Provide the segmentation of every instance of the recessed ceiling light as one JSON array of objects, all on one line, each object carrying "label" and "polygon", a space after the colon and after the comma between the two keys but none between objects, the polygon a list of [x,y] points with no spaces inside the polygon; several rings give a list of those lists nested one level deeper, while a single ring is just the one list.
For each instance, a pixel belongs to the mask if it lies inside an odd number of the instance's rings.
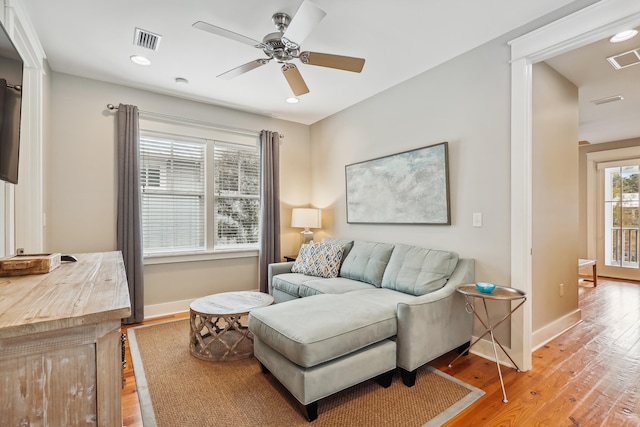
[{"label": "recessed ceiling light", "polygon": [[299,99],[295,97],[290,97],[286,99],[286,102],[291,104],[295,104],[299,102]]},{"label": "recessed ceiling light", "polygon": [[151,65],[151,61],[145,57],[138,55],[132,55],[131,57],[130,55],[130,60],[134,63],[138,65],[145,66],[149,66]]},{"label": "recessed ceiling light", "polygon": [[178,77],[175,79],[176,84],[180,84],[187,85],[189,83],[187,79],[186,78]]},{"label": "recessed ceiling light", "polygon": [[610,42],[615,43],[622,42],[630,39],[634,37],[638,34],[638,30],[627,30],[616,34],[612,37],[610,38]]}]

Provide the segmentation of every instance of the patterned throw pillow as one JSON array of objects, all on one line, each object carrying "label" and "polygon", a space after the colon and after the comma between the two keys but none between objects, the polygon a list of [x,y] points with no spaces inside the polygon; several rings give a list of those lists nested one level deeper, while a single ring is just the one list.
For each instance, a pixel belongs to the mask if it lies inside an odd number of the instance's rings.
[{"label": "patterned throw pillow", "polygon": [[291,271],[313,276],[327,278],[335,278],[339,274],[344,247],[342,245],[310,242],[308,245],[303,245]]},{"label": "patterned throw pillow", "polygon": [[300,248],[298,255],[291,269],[291,272],[294,273],[306,274],[307,269],[306,266],[306,260],[308,257],[308,250],[313,241],[308,244],[303,244]]}]

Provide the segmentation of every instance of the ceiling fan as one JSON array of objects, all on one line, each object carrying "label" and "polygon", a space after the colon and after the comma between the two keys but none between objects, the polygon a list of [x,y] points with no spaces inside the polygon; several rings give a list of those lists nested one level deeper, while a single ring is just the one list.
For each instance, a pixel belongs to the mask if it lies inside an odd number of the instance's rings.
[{"label": "ceiling fan", "polygon": [[282,64],[282,72],[293,92],[297,96],[307,94],[309,90],[296,65],[290,62],[294,59],[298,59],[305,64],[320,66],[360,73],[364,65],[365,59],[353,57],[306,51],[300,51],[300,44],[311,32],[314,27],[325,17],[327,13],[309,1],[305,0],[300,6],[292,19],[287,13],[277,12],[271,18],[278,31],[266,35],[261,42],[248,37],[220,27],[201,21],[194,23],[193,27],[202,30],[261,49],[268,58],[260,58],[232,69],[217,76],[224,79],[231,79],[268,63],[272,60]]}]

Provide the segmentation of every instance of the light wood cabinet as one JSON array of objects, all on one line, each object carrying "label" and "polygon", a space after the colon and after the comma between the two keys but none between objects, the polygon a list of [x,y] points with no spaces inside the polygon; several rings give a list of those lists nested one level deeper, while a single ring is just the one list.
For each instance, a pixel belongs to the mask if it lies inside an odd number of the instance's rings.
[{"label": "light wood cabinet", "polygon": [[122,383],[121,344],[120,319],[130,316],[129,294],[124,266],[120,252],[77,254],[78,262],[62,264],[50,273],[17,277],[0,277],[0,425],[12,427],[103,426],[120,427],[122,423],[120,390]]}]

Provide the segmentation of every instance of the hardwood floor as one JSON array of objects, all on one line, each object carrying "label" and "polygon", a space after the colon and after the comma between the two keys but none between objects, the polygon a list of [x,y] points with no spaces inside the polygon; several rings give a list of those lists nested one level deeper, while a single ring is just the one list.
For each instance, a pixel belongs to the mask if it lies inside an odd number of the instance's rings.
[{"label": "hardwood floor", "polygon": [[[459,379],[484,390],[487,394],[445,426],[613,426],[640,426],[640,284],[600,279],[597,288],[580,286],[580,306],[582,310],[582,322],[535,352],[533,356],[533,370],[521,373],[503,366],[503,376],[509,403],[502,403],[502,393],[495,363],[472,354],[459,360],[450,369],[447,364],[456,356],[455,351],[432,361],[431,365]],[[133,370],[127,344],[127,366],[125,373],[126,384],[122,392],[123,426],[142,426]],[[184,314],[155,319],[144,324],[148,324],[189,316]]]},{"label": "hardwood floor", "polygon": [[[129,346],[129,342],[127,339],[125,347],[126,366],[124,370],[124,374],[125,384],[122,390],[122,403],[123,427],[143,427],[139,402],[134,373]],[[189,317],[189,312],[179,314],[155,318],[151,320],[145,320],[143,325],[147,325],[157,323]],[[122,329],[125,334],[130,327],[141,326],[138,324],[129,326],[124,325]]]}]

